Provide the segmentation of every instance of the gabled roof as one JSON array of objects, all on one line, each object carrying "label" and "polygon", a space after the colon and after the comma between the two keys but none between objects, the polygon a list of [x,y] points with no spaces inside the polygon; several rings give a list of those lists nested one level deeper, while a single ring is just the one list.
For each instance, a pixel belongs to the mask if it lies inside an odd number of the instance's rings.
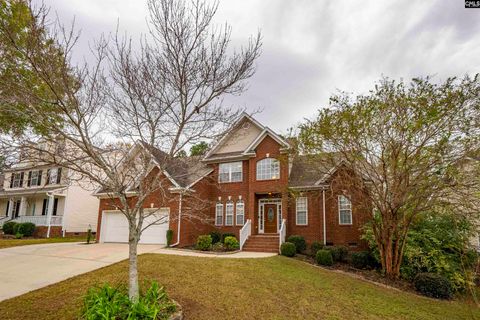
[{"label": "gabled roof", "polygon": [[[203,159],[205,161],[210,161],[232,159],[240,159],[255,155],[255,149],[267,135],[269,136],[282,146],[282,149],[286,150],[290,148],[289,143],[279,135],[269,128],[263,125],[246,113],[244,111],[237,120],[223,135],[220,140],[216,142],[210,150],[206,154]],[[220,147],[223,147],[225,142],[227,142],[229,138],[233,138],[233,136],[242,123],[246,122],[249,122],[258,128],[259,132],[249,143],[244,149],[231,152],[216,153]]]},{"label": "gabled roof", "polygon": [[328,182],[331,176],[338,168],[342,162],[339,157],[334,154],[318,154],[316,155],[295,155],[292,160],[292,165],[289,178],[289,186],[293,188],[310,187],[319,187]]}]

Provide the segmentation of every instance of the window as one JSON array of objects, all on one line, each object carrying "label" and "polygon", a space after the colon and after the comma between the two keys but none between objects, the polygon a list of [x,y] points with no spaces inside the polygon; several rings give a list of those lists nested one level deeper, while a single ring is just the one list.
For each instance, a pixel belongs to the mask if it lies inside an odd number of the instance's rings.
[{"label": "window", "polygon": [[307,197],[300,197],[296,199],[296,224],[299,225],[307,225],[308,223],[308,206]]},{"label": "window", "polygon": [[245,215],[244,204],[243,200],[238,200],[236,204],[236,225],[244,225],[244,217]]},{"label": "window", "polygon": [[223,225],[223,205],[222,203],[218,203],[216,204],[215,215],[215,224],[216,226],[220,226]]},{"label": "window", "polygon": [[341,194],[338,198],[339,216],[339,223],[342,225],[351,225],[352,223],[352,207],[351,202],[346,196],[342,195]]},{"label": "window", "polygon": [[225,225],[228,226],[232,226],[233,224],[234,206],[233,202],[231,201],[230,201],[226,203],[225,218]]},{"label": "window", "polygon": [[256,176],[257,180],[264,180],[279,179],[280,177],[280,163],[277,159],[271,158],[267,158],[257,162],[256,169]]},{"label": "window", "polygon": [[53,169],[49,169],[47,172],[47,184],[59,184],[61,180],[61,168],[55,168]]},{"label": "window", "polygon": [[240,161],[241,162],[221,163],[220,162],[219,169],[219,182],[223,183],[226,182],[241,182],[242,180],[242,162]]},{"label": "window", "polygon": [[41,181],[42,171],[40,170],[41,171],[35,170],[37,171],[30,171],[28,176],[28,186],[39,186],[41,185]]},{"label": "window", "polygon": [[24,174],[23,172],[19,172],[17,173],[12,173],[11,177],[10,188],[19,188],[23,186],[23,182]]}]

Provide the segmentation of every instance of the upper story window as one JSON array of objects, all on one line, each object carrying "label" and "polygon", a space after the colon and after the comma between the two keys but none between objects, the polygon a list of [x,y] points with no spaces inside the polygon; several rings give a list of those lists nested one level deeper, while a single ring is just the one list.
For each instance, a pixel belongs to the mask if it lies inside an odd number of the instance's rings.
[{"label": "upper story window", "polygon": [[28,186],[40,186],[41,184],[42,174],[42,170],[36,170],[32,171],[29,171],[28,178]]},{"label": "upper story window", "polygon": [[219,165],[219,181],[220,183],[229,182],[241,182],[242,180],[242,163],[240,160],[239,162],[221,163]]},{"label": "upper story window", "polygon": [[47,172],[47,184],[59,184],[61,180],[61,168],[52,168],[54,169],[49,169]]},{"label": "upper story window", "polygon": [[10,184],[10,188],[19,188],[23,186],[23,184],[24,172],[15,172],[17,173],[12,173],[11,178]]},{"label": "upper story window", "polygon": [[351,225],[352,223],[352,205],[350,199],[343,195],[339,195],[338,198],[339,218],[339,224],[344,225]]},{"label": "upper story window", "polygon": [[265,158],[265,159],[258,161],[256,165],[256,179],[259,180],[264,180],[279,179],[280,177],[280,161],[274,158]]}]

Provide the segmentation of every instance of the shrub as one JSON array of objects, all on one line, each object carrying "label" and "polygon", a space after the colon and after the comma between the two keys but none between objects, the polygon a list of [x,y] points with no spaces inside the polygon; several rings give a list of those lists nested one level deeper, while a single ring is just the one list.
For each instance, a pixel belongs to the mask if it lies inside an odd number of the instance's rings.
[{"label": "shrub", "polygon": [[28,222],[24,222],[26,223],[22,223],[18,224],[17,232],[23,234],[23,236],[29,237],[33,235],[34,232],[36,227],[34,223]]},{"label": "shrub", "polygon": [[224,251],[225,247],[224,246],[221,242],[217,242],[212,245],[212,250],[215,251],[219,252],[220,251]]},{"label": "shrub", "polygon": [[296,247],[294,243],[289,242],[285,242],[280,246],[281,255],[289,257],[291,257],[295,256],[296,252]]},{"label": "shrub", "polygon": [[15,238],[17,239],[21,239],[23,236],[24,235],[18,232],[15,234]]},{"label": "shrub", "polygon": [[212,239],[212,243],[214,244],[220,242],[221,242],[222,238],[222,236],[220,232],[216,231],[213,231],[208,234],[210,235]]},{"label": "shrub", "polygon": [[225,248],[230,251],[234,250],[238,250],[240,246],[238,241],[235,237],[229,236],[225,238],[224,241]]},{"label": "shrub", "polygon": [[368,269],[373,268],[376,266],[376,262],[374,258],[369,251],[362,251],[360,252],[356,252],[352,253],[351,258],[351,263],[355,268],[360,269]]},{"label": "shrub", "polygon": [[87,244],[90,244],[92,237],[92,231],[90,227],[87,230],[87,240],[86,238]]},{"label": "shrub", "polygon": [[289,242],[295,244],[296,249],[297,253],[300,253],[306,250],[306,243],[304,237],[299,235],[293,235],[289,237],[288,236],[287,242]]},{"label": "shrub", "polygon": [[315,257],[317,252],[325,247],[324,246],[322,243],[318,242],[313,242],[311,245],[310,251],[311,255]]},{"label": "shrub", "polygon": [[320,249],[322,250],[318,250],[315,257],[316,261],[319,265],[328,266],[332,266],[334,261],[333,260],[332,253],[330,250]]},{"label": "shrub", "polygon": [[16,223],[13,227],[13,232],[15,235],[19,233],[19,229],[21,224],[20,223]]},{"label": "shrub", "polygon": [[4,233],[9,235],[13,235],[15,234],[14,229],[17,224],[16,222],[10,221],[5,223],[4,222],[2,229]]},{"label": "shrub", "polygon": [[230,237],[236,237],[235,234],[231,233],[224,233],[221,238],[223,240],[221,240],[223,244],[225,242],[225,238]]},{"label": "shrub", "polygon": [[434,298],[444,299],[448,299],[452,298],[453,289],[451,283],[444,277],[438,274],[430,273],[418,273],[414,279],[414,285],[417,291],[426,296]]},{"label": "shrub", "polygon": [[212,243],[212,239],[210,235],[200,235],[197,239],[196,245],[196,249],[204,251],[206,251],[210,250]]},{"label": "shrub", "polygon": [[114,288],[106,284],[101,287],[91,288],[88,292],[84,299],[84,304],[81,318],[86,319],[166,319],[177,310],[174,302],[170,300],[164,289],[160,287],[157,282],[153,282],[145,293],[140,295],[139,300],[135,302],[130,301],[127,288],[124,286]]},{"label": "shrub", "polygon": [[173,234],[173,230],[169,229],[168,231],[167,229],[166,236],[167,245],[168,247],[172,244]]},{"label": "shrub", "polygon": [[348,255],[348,248],[344,246],[334,246],[330,248],[327,250],[331,251],[332,257],[335,262],[345,262]]}]

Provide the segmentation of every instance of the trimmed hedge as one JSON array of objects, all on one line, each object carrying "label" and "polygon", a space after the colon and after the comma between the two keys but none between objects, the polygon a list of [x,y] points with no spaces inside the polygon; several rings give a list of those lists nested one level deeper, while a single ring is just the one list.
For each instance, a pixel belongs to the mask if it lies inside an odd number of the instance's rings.
[{"label": "trimmed hedge", "polygon": [[348,255],[348,248],[344,246],[334,246],[327,249],[330,251],[331,251],[332,257],[335,262],[345,262]]},{"label": "trimmed hedge", "polygon": [[289,242],[285,242],[281,245],[280,249],[281,255],[289,257],[291,257],[295,256],[296,252],[296,247],[294,243]]},{"label": "trimmed hedge", "polygon": [[167,229],[166,236],[167,245],[168,247],[172,244],[173,236],[173,230],[169,229],[168,231]]},{"label": "trimmed hedge", "polygon": [[23,235],[23,236],[28,237],[32,236],[36,228],[36,224],[30,222],[26,222],[24,223],[17,224],[17,232],[15,232]]},{"label": "trimmed hedge", "polygon": [[314,242],[311,244],[310,251],[311,255],[314,257],[315,257],[317,252],[325,247],[324,246],[322,243],[318,242]]},{"label": "trimmed hedge", "polygon": [[212,245],[212,239],[210,235],[201,235],[199,236],[198,236],[196,244],[196,249],[204,251],[209,251]]},{"label": "trimmed hedge", "polygon": [[225,243],[225,239],[228,237],[236,237],[234,233],[223,233],[221,239],[222,243]]},{"label": "trimmed hedge", "polygon": [[297,235],[293,235],[289,237],[288,236],[287,242],[293,243],[295,245],[297,253],[300,253],[306,250],[306,242],[303,236]]},{"label": "trimmed hedge", "polygon": [[13,235],[15,234],[14,229],[17,224],[17,223],[13,221],[9,221],[9,222],[4,223],[2,229],[4,233],[4,234]]},{"label": "trimmed hedge", "polygon": [[375,258],[372,256],[370,252],[366,251],[362,251],[360,252],[353,252],[351,255],[351,262],[352,266],[358,269],[370,269],[375,268],[376,264]]},{"label": "trimmed hedge", "polygon": [[333,260],[332,253],[330,250],[320,249],[322,250],[318,250],[315,257],[316,262],[320,265],[327,266],[332,266],[334,262]]},{"label": "trimmed hedge", "polygon": [[414,285],[417,291],[426,296],[434,298],[443,299],[448,299],[452,298],[453,294],[453,289],[451,283],[444,277],[438,274],[430,273],[418,273],[414,279]]},{"label": "trimmed hedge", "polygon": [[212,244],[215,244],[221,242],[222,238],[222,236],[220,232],[216,231],[213,231],[208,234],[211,236],[212,240]]},{"label": "trimmed hedge", "polygon": [[225,248],[230,251],[237,250],[240,248],[238,240],[235,237],[229,236],[225,238],[224,243]]}]

